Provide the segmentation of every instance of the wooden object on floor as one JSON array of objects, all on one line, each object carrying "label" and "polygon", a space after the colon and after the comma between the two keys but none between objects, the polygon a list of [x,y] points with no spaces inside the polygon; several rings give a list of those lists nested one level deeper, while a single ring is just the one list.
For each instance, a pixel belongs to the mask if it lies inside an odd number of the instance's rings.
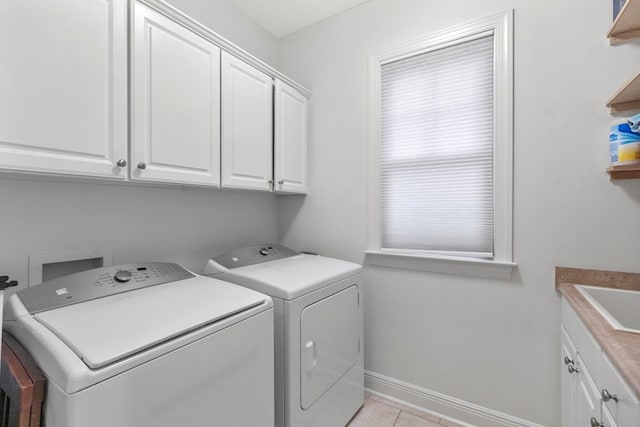
[{"label": "wooden object on floor", "polygon": [[616,45],[636,38],[640,38],[640,0],[627,0],[614,22],[607,36],[610,41],[610,45]]},{"label": "wooden object on floor", "polygon": [[42,407],[45,390],[45,377],[25,349],[12,337],[3,332],[1,356],[2,362],[0,370],[0,425],[4,427],[39,427],[41,423]]}]

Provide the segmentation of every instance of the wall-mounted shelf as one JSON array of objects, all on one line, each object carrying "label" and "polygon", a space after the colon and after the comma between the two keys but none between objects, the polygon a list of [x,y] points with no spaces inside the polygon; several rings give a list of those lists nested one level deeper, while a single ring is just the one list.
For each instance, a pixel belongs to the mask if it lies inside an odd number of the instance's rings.
[{"label": "wall-mounted shelf", "polygon": [[610,108],[611,113],[617,113],[630,110],[640,109],[640,73],[639,73],[621,88],[608,100],[606,105]]},{"label": "wall-mounted shelf", "polygon": [[624,165],[612,166],[607,169],[607,173],[609,173],[611,180],[626,179],[635,179],[640,178],[640,164],[634,164],[632,165]]},{"label": "wall-mounted shelf", "polygon": [[610,41],[610,45],[616,45],[636,38],[640,38],[640,0],[627,0],[614,22],[607,36]]},{"label": "wall-mounted shelf", "polygon": [[[611,45],[617,45],[630,40],[640,38],[640,0],[626,0],[624,5],[615,19],[607,36]],[[640,72],[623,86],[608,100],[606,105],[610,108],[610,113],[618,113],[627,111],[640,109]],[[607,169],[611,180],[626,179],[636,179],[640,178],[640,164],[633,164],[631,165],[622,165],[612,166]]]}]

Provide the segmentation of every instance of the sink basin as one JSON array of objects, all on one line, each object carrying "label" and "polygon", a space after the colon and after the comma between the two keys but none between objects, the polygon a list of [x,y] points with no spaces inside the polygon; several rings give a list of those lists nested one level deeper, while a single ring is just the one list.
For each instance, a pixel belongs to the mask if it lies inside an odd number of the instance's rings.
[{"label": "sink basin", "polygon": [[575,286],[581,293],[616,330],[625,331],[640,334],[640,291],[623,290],[617,289],[596,287],[581,285]]}]

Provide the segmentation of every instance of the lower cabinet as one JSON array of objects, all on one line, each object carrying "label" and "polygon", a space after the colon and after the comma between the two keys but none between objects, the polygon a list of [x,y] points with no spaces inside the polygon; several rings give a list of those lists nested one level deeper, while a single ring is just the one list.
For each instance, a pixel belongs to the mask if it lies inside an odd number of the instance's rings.
[{"label": "lower cabinet", "polygon": [[575,364],[577,360],[577,353],[574,345],[563,326],[561,326],[561,359],[562,361],[560,374],[561,376],[561,426],[572,427],[577,425],[577,399],[578,381],[577,368]]},{"label": "lower cabinet", "polygon": [[620,427],[627,426],[640,426],[640,400],[625,382],[613,365],[607,356],[603,352],[602,359],[601,397],[603,401],[603,418],[605,418],[605,409],[607,416],[616,421]]},{"label": "lower cabinet", "polygon": [[140,3],[136,3],[134,9],[134,33],[132,63],[132,128],[130,176],[132,180],[153,181],[211,186],[218,187],[220,180],[220,85],[220,49],[212,43],[170,19]]},{"label": "lower cabinet", "polygon": [[563,297],[562,304],[561,348],[561,427],[640,427],[640,401],[632,390],[624,381],[605,353],[596,342],[578,316]]},{"label": "lower cabinet", "polygon": [[580,354],[576,354],[576,371],[573,375],[577,377],[577,385],[576,408],[577,414],[576,418],[577,422],[576,426],[592,426],[595,420],[599,422],[601,415],[601,404],[597,388],[589,371]]}]

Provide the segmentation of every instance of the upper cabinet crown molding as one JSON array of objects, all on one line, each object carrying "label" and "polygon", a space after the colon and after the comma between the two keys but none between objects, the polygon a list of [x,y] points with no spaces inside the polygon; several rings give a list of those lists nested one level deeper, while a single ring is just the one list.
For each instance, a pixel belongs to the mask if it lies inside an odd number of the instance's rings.
[{"label": "upper cabinet crown molding", "polygon": [[0,3],[0,55],[3,65],[0,69],[0,169],[17,171],[87,176],[124,180],[126,176],[127,148],[127,13],[126,0],[96,0],[48,2],[33,0],[5,0]]},{"label": "upper cabinet crown molding", "polygon": [[213,31],[201,23],[162,0],[137,0],[158,11],[167,16],[198,34],[202,37],[211,41],[225,51],[240,59],[258,70],[270,76],[275,79],[278,79],[290,85],[307,98],[311,97],[311,91],[283,74]]}]

